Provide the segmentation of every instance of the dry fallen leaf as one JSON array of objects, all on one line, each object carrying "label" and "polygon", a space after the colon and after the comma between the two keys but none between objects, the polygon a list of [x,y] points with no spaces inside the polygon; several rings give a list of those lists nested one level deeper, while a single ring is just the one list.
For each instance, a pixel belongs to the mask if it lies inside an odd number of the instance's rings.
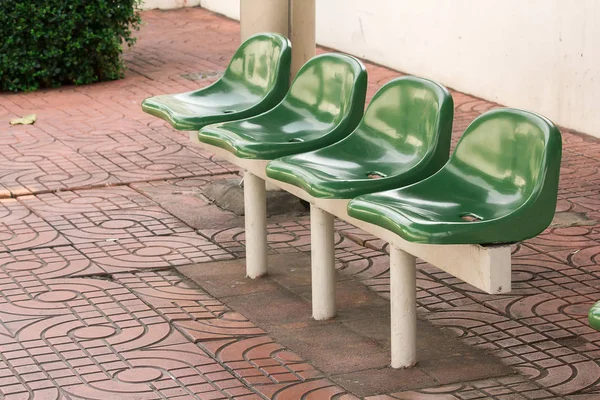
[{"label": "dry fallen leaf", "polygon": [[11,125],[18,125],[16,124],[29,125],[34,124],[37,118],[36,114],[31,114],[25,116],[21,118],[12,119],[10,122]]}]

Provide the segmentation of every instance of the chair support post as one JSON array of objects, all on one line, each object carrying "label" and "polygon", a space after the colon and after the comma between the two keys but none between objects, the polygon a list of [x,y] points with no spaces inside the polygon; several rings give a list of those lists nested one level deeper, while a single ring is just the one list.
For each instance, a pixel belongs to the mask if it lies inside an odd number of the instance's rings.
[{"label": "chair support post", "polygon": [[267,240],[266,217],[266,192],[264,180],[245,170],[244,175],[244,199],[245,221],[246,261],[246,275],[253,279],[260,277],[267,274]]},{"label": "chair support post", "polygon": [[334,220],[333,215],[311,204],[310,218],[311,220],[311,260],[312,282],[312,300],[313,318],[316,320],[326,320],[334,317],[336,312],[335,305],[335,264],[334,251],[335,247],[334,234]]},{"label": "chair support post", "polygon": [[417,360],[416,337],[417,333],[416,324],[416,258],[410,254],[392,245],[390,245],[390,291],[391,313],[391,368],[407,368],[415,365]]}]

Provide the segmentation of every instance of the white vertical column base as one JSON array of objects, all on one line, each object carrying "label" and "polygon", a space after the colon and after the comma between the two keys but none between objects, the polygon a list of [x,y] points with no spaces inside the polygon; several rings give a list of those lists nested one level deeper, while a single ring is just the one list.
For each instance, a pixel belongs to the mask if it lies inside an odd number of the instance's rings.
[{"label": "white vertical column base", "polygon": [[416,260],[414,256],[390,244],[390,291],[391,313],[391,368],[407,368],[416,364],[417,360],[416,337],[417,333],[416,324]]},{"label": "white vertical column base", "polygon": [[245,221],[246,261],[246,275],[253,279],[260,277],[267,274],[267,240],[266,217],[266,198],[265,181],[249,172],[245,170],[244,175],[244,199]]},{"label": "white vertical column base", "polygon": [[335,246],[334,237],[334,220],[331,214],[311,204],[310,218],[311,220],[311,260],[312,282],[312,302],[313,318],[316,320],[326,320],[334,317],[336,312],[335,305],[335,263],[334,250]]}]

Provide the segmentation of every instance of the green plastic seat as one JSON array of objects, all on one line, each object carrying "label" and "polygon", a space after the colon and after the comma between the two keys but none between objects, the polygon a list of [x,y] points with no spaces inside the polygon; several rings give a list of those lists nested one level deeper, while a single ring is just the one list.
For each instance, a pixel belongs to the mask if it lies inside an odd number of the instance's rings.
[{"label": "green plastic seat", "polygon": [[590,310],[588,315],[588,319],[591,327],[596,330],[600,331],[600,302],[597,302]]},{"label": "green plastic seat", "polygon": [[239,158],[270,160],[287,155],[300,153],[327,146],[344,138],[356,127],[363,116],[367,83],[367,73],[362,63],[353,57],[340,54],[323,54],[310,60],[301,68],[282,102],[272,109],[258,116],[238,121],[226,122],[207,126],[198,133],[199,141],[225,149]]},{"label": "green plastic seat", "polygon": [[453,116],[453,103],[451,95],[445,88],[429,80],[409,76],[396,79],[383,86],[374,96],[359,125],[348,137],[327,147],[310,152],[283,157],[270,162],[266,170],[268,177],[300,187],[314,198],[351,198],[364,194],[405,186],[421,180],[438,171],[446,162],[449,156]]},{"label": "green plastic seat", "polygon": [[143,101],[142,110],[169,122],[175,129],[193,131],[213,123],[242,119],[263,113],[278,104],[287,92],[289,85],[291,58],[291,45],[288,39],[281,35],[272,33],[262,33],[247,39],[237,50],[222,77],[210,86],[195,91],[177,94],[161,95],[149,98]]},{"label": "green plastic seat", "polygon": [[559,130],[548,120],[536,114],[514,109],[498,109],[486,113],[475,120],[464,133],[448,163],[439,172],[424,180],[404,188],[359,196],[348,203],[348,215],[385,228],[395,233],[407,241],[430,244],[484,244],[516,242],[536,236],[549,225],[555,212],[561,156],[561,136]]}]

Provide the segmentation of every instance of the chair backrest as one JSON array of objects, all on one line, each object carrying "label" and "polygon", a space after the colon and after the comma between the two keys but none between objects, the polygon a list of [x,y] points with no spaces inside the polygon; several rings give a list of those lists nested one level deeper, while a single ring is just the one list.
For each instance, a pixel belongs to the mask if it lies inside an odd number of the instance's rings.
[{"label": "chair backrest", "polygon": [[325,124],[340,125],[339,129],[344,129],[347,125],[354,129],[362,117],[364,109],[367,80],[366,70],[362,63],[355,58],[344,54],[327,53],[315,57],[308,61],[299,71],[283,101],[278,107],[282,107],[294,112],[308,115]]},{"label": "chair backrest", "polygon": [[539,115],[521,110],[504,108],[490,111],[475,119],[464,133],[445,168],[468,185],[461,187],[464,196],[474,199],[479,198],[492,218],[510,209],[517,214],[529,213],[530,217],[547,226],[552,219],[556,206],[562,149],[562,139],[559,131],[551,121]]},{"label": "chair backrest", "polygon": [[241,84],[256,94],[265,95],[277,87],[285,93],[289,87],[291,59],[291,45],[288,39],[280,34],[272,33],[260,33],[249,38],[238,48],[230,62],[220,82],[235,86]]},{"label": "chair backrest", "polygon": [[415,169],[421,179],[436,172],[448,161],[451,139],[454,108],[452,97],[446,88],[430,80],[409,76],[405,76],[393,80],[385,85],[376,93],[368,107],[356,133],[363,144],[362,151],[377,152],[382,154],[368,154],[369,158],[395,159],[402,162],[408,168],[414,168],[420,163],[421,167]]}]

